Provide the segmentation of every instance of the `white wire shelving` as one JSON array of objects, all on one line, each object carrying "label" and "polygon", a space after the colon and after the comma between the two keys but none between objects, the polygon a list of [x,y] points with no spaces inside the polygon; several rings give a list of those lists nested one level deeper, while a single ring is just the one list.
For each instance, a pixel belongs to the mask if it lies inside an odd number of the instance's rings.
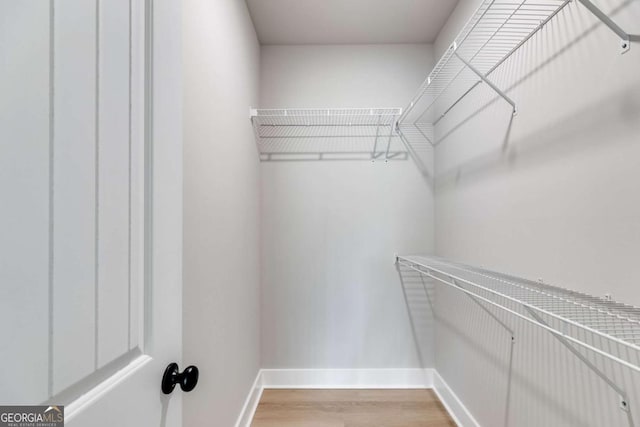
[{"label": "white wire shelving", "polygon": [[396,260],[397,264],[414,270],[439,282],[470,295],[491,306],[514,315],[578,346],[621,364],[640,373],[640,308],[543,283],[524,279],[457,263],[433,257],[419,256],[398,256]]},{"label": "white wire shelving", "polygon": [[[479,85],[484,83],[511,105],[514,116],[517,112],[516,103],[509,96],[491,81],[491,74],[517,50],[539,31],[572,0],[484,0],[433,69],[399,119],[400,134],[410,132],[417,133],[425,127],[434,126],[471,92]],[[628,34],[589,0],[577,0],[621,38],[621,46],[623,53],[629,50],[632,41],[639,41],[640,37]],[[433,138],[425,134],[425,139],[433,145],[437,145]]]},{"label": "white wire shelving", "polygon": [[[484,0],[467,22],[454,41],[437,63],[410,103],[407,108],[303,109],[251,109],[250,113],[261,161],[353,159],[388,160],[405,159],[410,155],[419,162],[424,155],[426,145],[437,145],[434,129],[440,120],[480,84],[484,84],[509,103],[515,116],[517,111],[516,104],[504,91],[492,82],[491,74],[573,0]],[[628,34],[590,0],[577,0],[621,38],[622,53],[630,50],[631,42],[640,41],[640,36]]]},{"label": "white wire shelving", "polygon": [[252,109],[250,113],[260,157],[264,161],[307,160],[347,160],[356,159],[379,160],[406,160],[407,151],[399,139],[396,129],[397,118],[402,114],[402,108],[360,108],[338,109],[328,108],[326,109]]},{"label": "white wire shelving", "polygon": [[396,256],[396,265],[399,270],[403,268],[415,271],[435,281],[467,295],[509,332],[514,343],[513,329],[497,316],[495,311],[501,311],[545,330],[551,334],[615,391],[620,398],[620,408],[630,413],[630,403],[627,392],[587,354],[596,355],[640,373],[640,308],[555,286],[453,262],[439,258],[424,256]]},{"label": "white wire shelving", "polygon": [[501,95],[510,103],[515,114],[516,106],[513,101],[490,81],[489,77],[499,66],[571,1],[569,0],[485,0],[474,13],[423,83],[415,96],[400,118],[399,123],[403,126],[423,126],[427,123],[435,125],[459,102],[478,85],[484,82]]}]

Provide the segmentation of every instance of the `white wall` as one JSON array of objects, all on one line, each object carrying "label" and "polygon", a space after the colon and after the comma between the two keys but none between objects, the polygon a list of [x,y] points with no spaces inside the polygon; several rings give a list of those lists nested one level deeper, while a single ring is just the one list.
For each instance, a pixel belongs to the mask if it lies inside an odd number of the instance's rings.
[{"label": "white wall", "polygon": [[[306,162],[262,162],[262,364],[264,368],[387,368],[418,367],[419,363],[397,273],[393,264],[394,253],[431,252],[433,247],[433,200],[431,188],[410,161],[381,162],[359,161],[310,161]],[[266,46],[262,47],[260,107],[264,108],[309,107],[404,107],[432,67],[432,48],[427,45],[360,45],[356,46]],[[426,337],[423,351],[424,363],[432,367],[431,327],[428,320],[422,336]]]},{"label": "white wall", "polygon": [[248,114],[250,105],[256,105],[258,96],[259,47],[245,2],[233,0],[184,0],[184,126],[185,130],[184,185],[184,363],[199,365],[201,374],[198,389],[184,398],[184,426],[230,426],[234,424],[260,366],[259,323],[259,165]]},{"label": "white wall", "polygon": [[433,44],[434,50],[435,61],[437,61],[452,43],[464,25],[482,2],[481,0],[459,0],[457,5],[449,17],[447,22],[440,31],[437,38]]},{"label": "white wall", "polygon": [[[518,103],[518,112],[509,131],[510,108],[503,100],[478,108],[495,97],[484,88],[475,91],[436,127],[436,137],[443,140],[436,151],[436,249],[439,256],[547,282],[601,296],[609,293],[618,300],[639,306],[640,198],[640,44],[635,44],[629,53],[620,56],[618,38],[596,21],[578,2],[574,2],[491,76]],[[454,292],[439,290],[437,294],[438,315],[436,368],[484,426],[578,425],[582,426],[627,425],[625,413],[618,409],[618,397],[548,334],[525,327],[508,316],[503,319],[516,328],[510,396],[507,400],[509,361],[508,335],[467,299]],[[462,1],[452,18],[436,44],[441,54],[479,1]],[[640,3],[630,2],[614,17],[635,33],[640,33]],[[640,377],[618,369],[614,378],[632,394],[637,393]],[[604,0],[597,3],[608,11],[621,4],[619,0]],[[640,418],[637,394],[631,398],[635,421]],[[611,373],[611,365],[603,365]]]}]

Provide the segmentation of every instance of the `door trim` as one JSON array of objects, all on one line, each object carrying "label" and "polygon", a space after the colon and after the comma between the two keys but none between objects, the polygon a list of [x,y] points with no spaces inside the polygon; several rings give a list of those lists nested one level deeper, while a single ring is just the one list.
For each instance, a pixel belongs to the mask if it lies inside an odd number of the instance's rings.
[{"label": "door trim", "polygon": [[70,421],[85,409],[104,396],[128,378],[134,375],[139,371],[144,368],[153,360],[150,356],[144,355],[140,355],[121,370],[110,376],[104,381],[94,387],[88,392],[84,394],[65,407],[65,420]]}]

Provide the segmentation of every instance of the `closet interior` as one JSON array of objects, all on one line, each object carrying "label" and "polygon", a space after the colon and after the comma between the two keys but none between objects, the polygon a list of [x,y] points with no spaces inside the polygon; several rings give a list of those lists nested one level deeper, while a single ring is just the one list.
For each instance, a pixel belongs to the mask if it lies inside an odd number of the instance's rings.
[{"label": "closet interior", "polygon": [[[260,212],[255,216],[239,213],[249,228],[209,229],[186,228],[186,307],[200,299],[207,287],[195,284],[209,270],[188,257],[213,243],[215,233],[255,233],[259,250],[248,255],[251,273],[242,272],[242,280],[256,280],[250,317],[241,316],[232,333],[254,334],[250,345],[260,356],[233,363],[242,378],[230,399],[236,408],[259,370],[253,388],[433,388],[456,424],[467,426],[635,426],[640,420],[640,299],[637,284],[640,243],[640,175],[640,6],[636,0],[461,0],[450,4],[435,39],[362,42],[356,36],[337,43],[329,33],[297,43],[282,35],[305,31],[288,21],[341,17],[360,11],[362,22],[380,11],[362,1],[316,9],[279,1],[270,14],[267,3],[252,0],[247,11],[228,11],[247,28],[219,30],[235,41],[229,53],[198,70],[197,54],[207,55],[204,42],[187,49],[185,163],[187,218],[204,220],[196,210],[207,191],[203,183],[190,190],[190,182],[224,180],[233,169],[248,173],[245,185],[260,204],[226,193],[217,201]],[[218,65],[231,61],[247,84],[238,100],[225,88],[198,89]],[[198,12],[214,13],[194,0],[183,22],[201,28],[187,31],[186,42],[197,42],[206,32]],[[222,109],[207,98],[214,95],[231,104],[230,122],[243,129],[220,135]],[[214,351],[186,335],[185,350],[191,360]],[[399,13],[411,25],[411,4],[387,2],[391,23]],[[232,270],[244,268],[240,249],[228,269],[215,262],[235,284]],[[241,148],[208,148],[209,138],[219,138],[226,144],[243,144]],[[219,110],[209,128],[206,117],[188,118],[212,107]],[[254,411],[258,400],[248,397],[242,411]],[[212,171],[199,157],[210,158],[223,172]],[[208,211],[223,224],[231,209],[220,215],[210,206]],[[371,24],[371,34],[386,32],[384,25]],[[203,312],[190,323],[213,320]],[[185,403],[199,408],[204,402],[197,400]],[[195,423],[198,416],[186,414],[187,422]],[[260,44],[250,40],[253,26]],[[227,63],[220,74],[235,71]],[[246,298],[249,290],[231,297]]]}]

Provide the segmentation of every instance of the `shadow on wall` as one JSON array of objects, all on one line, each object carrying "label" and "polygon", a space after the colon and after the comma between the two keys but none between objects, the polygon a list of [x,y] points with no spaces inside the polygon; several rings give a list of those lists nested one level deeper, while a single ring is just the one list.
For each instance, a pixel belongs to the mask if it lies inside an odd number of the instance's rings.
[{"label": "shadow on wall", "polygon": [[434,164],[434,152],[433,145],[435,138],[433,125],[421,123],[414,123],[412,124],[399,124],[398,128],[409,154],[424,180],[430,188],[433,188]]},{"label": "shadow on wall", "polygon": [[414,340],[416,352],[422,368],[431,368],[433,359],[432,355],[433,351],[433,343],[430,338],[435,325],[434,311],[435,285],[432,280],[417,272],[405,266],[397,264],[397,270],[400,283],[407,308],[407,312]]},{"label": "shadow on wall", "polygon": [[[611,73],[611,65],[620,60],[620,52],[609,33],[601,30],[605,26],[593,17],[577,2],[566,7],[538,33],[517,51],[489,77],[515,101],[519,110],[518,117],[511,116],[511,107],[485,85],[479,85],[440,122],[435,130],[435,144],[441,151],[439,158],[451,152],[466,150],[466,155],[454,163],[438,165],[436,184],[438,188],[467,181],[475,182],[491,169],[512,167],[515,163],[532,166],[547,159],[551,150],[555,160],[600,143],[619,143],[617,139],[611,137],[617,130],[634,125],[640,117],[640,86],[637,74],[628,78]],[[634,0],[627,0],[608,7],[614,17],[622,12],[640,13],[640,9]],[[581,104],[579,108],[565,106],[562,97],[580,97],[590,101]],[[592,64],[594,54],[603,57],[596,70],[585,74],[585,63]],[[586,86],[593,88],[587,93],[580,90]],[[602,46],[611,44],[611,48],[603,52]],[[640,43],[631,48],[640,49]],[[606,89],[616,88],[615,93]],[[618,80],[607,80],[605,76]],[[562,86],[557,81],[566,82]]]},{"label": "shadow on wall", "polygon": [[[452,185],[462,185],[478,181],[500,169],[508,169],[516,165],[520,167],[533,167],[552,158],[557,161],[594,146],[598,147],[605,143],[610,147],[624,142],[611,136],[620,130],[621,123],[624,127],[636,124],[640,114],[640,87],[614,94],[577,112],[570,117],[565,117],[544,127],[540,128],[534,133],[515,141],[509,139],[514,119],[510,112],[506,112],[510,117],[500,126],[495,126],[493,134],[498,146],[462,163],[458,163],[436,175],[436,189],[440,190]],[[495,123],[495,119],[487,120]]]},{"label": "shadow on wall", "polygon": [[[455,343],[448,343],[455,345],[458,351],[451,359],[444,354],[436,357],[449,359],[438,363],[451,364],[459,364],[458,369],[464,372],[469,368],[463,363],[465,355],[473,354],[476,359],[474,365],[475,371],[467,373],[484,388],[493,392],[481,395],[480,401],[486,403],[487,407],[501,407],[500,413],[492,413],[490,417],[493,426],[509,426],[509,412],[513,411],[511,391],[514,382],[520,388],[526,389],[528,396],[533,396],[544,404],[545,411],[554,411],[566,425],[587,425],[585,420],[571,416],[560,404],[534,383],[513,370],[513,355],[516,354],[516,363],[527,356],[521,353],[522,344],[520,336],[512,341],[510,332],[496,326],[496,321],[490,313],[493,309],[485,310],[483,305],[452,289],[438,287],[438,296],[443,300],[443,304],[438,306],[438,312],[454,310],[458,315],[454,317],[437,315],[437,327],[442,328],[448,337],[454,337]],[[513,319],[505,317],[504,322],[514,323]],[[470,409],[477,416],[478,410]],[[463,401],[467,401],[464,396],[460,396]],[[503,402],[496,406],[496,401]],[[495,313],[500,317],[504,317],[499,313]]]},{"label": "shadow on wall", "polygon": [[[459,291],[443,285],[437,285],[433,295],[436,299],[435,312],[437,343],[445,339],[446,353],[437,352],[436,358],[439,369],[458,371],[458,375],[447,380],[474,415],[486,425],[499,426],[543,425],[556,426],[635,426],[638,413],[640,374],[597,354],[573,345],[566,345],[545,330],[478,301]],[[607,342],[599,336],[574,329],[569,325],[564,328],[567,334],[581,334],[584,340],[623,359],[640,365],[640,355],[612,342]],[[492,391],[486,394],[452,383],[464,377],[471,380],[478,389]],[[620,406],[623,395],[632,411],[625,411]],[[526,315],[522,308],[505,303],[507,307]],[[545,317],[544,322],[552,324],[553,319]],[[467,363],[470,355],[474,357],[473,363]],[[511,341],[511,330],[515,339]]]}]

